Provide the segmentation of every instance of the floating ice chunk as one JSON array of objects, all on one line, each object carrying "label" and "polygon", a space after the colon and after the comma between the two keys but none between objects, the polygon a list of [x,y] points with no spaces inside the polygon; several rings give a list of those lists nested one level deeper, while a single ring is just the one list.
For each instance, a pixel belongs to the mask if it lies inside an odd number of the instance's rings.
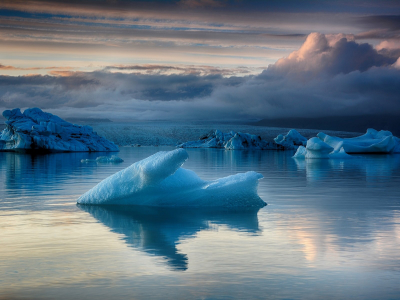
[{"label": "floating ice chunk", "polygon": [[293,157],[295,158],[299,158],[304,159],[306,157],[307,151],[306,147],[303,146],[299,146],[296,152]]},{"label": "floating ice chunk", "polygon": [[124,160],[115,155],[110,156],[112,157],[102,156],[98,157],[95,159],[82,159],[81,162],[84,163],[94,162],[101,163],[120,163],[124,161]]},{"label": "floating ice chunk", "polygon": [[307,141],[306,148],[300,146],[299,148],[293,157],[296,158],[351,158],[355,157],[347,154],[350,153],[400,153],[400,138],[394,137],[390,131],[377,131],[373,129],[368,129],[365,135],[352,138],[342,138],[331,136],[321,132],[315,137]]},{"label": "floating ice chunk", "polygon": [[258,180],[264,177],[260,174],[255,172],[242,173],[211,181],[205,181],[199,178],[193,171],[180,168],[189,156],[183,148],[167,152],[159,152],[126,168],[107,178],[79,198],[77,202],[81,204],[104,205],[139,205],[154,206],[227,207],[261,207],[267,204],[257,195]]},{"label": "floating ice chunk", "polygon": [[282,150],[286,148],[273,142],[269,142],[262,140],[260,136],[248,134],[249,133],[236,133],[232,131],[228,133],[224,133],[218,130],[215,130],[206,135],[202,136],[198,141],[192,141],[180,144],[176,147],[185,148],[224,148],[228,150]]},{"label": "floating ice chunk", "polygon": [[281,145],[288,149],[295,149],[299,146],[305,146],[307,142],[307,138],[303,136],[297,131],[295,129],[291,129],[286,135],[281,135],[283,134],[278,135],[274,140],[277,144]]},{"label": "floating ice chunk", "polygon": [[307,141],[306,150],[307,148],[306,158],[329,158],[329,153],[330,153],[335,149],[333,148],[316,137],[313,137]]},{"label": "floating ice chunk", "polygon": [[332,147],[337,150],[343,147],[344,151],[348,153],[390,153],[394,151],[396,146],[396,140],[397,138],[393,136],[391,132],[382,130],[381,131],[377,131],[373,129],[368,129],[366,134],[357,137],[351,138],[342,138],[330,136],[321,132],[317,135],[319,139],[323,141]]},{"label": "floating ice chunk", "polygon": [[6,128],[0,133],[0,151],[43,152],[61,152],[84,151],[119,151],[117,146],[113,143],[102,137],[97,135],[90,126],[84,126],[74,125],[61,119],[57,116],[44,112],[38,108],[25,109],[23,115],[19,108],[12,110],[7,110],[3,112],[3,116],[7,119],[6,124]]},{"label": "floating ice chunk", "polygon": [[306,147],[300,146],[293,157],[302,159],[306,158],[308,159],[331,158],[353,158],[353,156],[347,154],[341,145],[343,144],[342,142],[337,144],[338,148],[339,149],[335,149],[330,146],[316,137],[314,137],[307,141]]}]

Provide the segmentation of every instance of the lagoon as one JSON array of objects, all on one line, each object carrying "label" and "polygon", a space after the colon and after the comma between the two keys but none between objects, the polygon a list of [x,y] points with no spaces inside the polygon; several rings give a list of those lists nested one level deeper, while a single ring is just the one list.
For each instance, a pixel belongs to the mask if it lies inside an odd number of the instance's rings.
[{"label": "lagoon", "polygon": [[119,156],[125,161],[120,164],[81,163],[81,159],[94,159],[103,153],[65,153],[34,156],[16,153],[0,153],[0,298],[29,299],[246,299],[393,299],[400,298],[400,183],[400,155],[359,155],[358,159],[318,160],[296,160],[291,157],[295,151],[229,151],[218,149],[187,149],[190,158],[183,166],[194,171],[203,179],[210,180],[241,172],[255,171],[264,175],[259,184],[259,195],[269,205],[257,211],[227,211],[198,209],[94,207],[76,205],[77,198],[104,178],[156,152],[174,147],[122,147]]}]

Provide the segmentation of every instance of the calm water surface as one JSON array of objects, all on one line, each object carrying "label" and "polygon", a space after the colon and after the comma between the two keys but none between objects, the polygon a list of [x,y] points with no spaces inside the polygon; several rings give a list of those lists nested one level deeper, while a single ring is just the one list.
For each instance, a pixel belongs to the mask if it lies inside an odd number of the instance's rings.
[{"label": "calm water surface", "polygon": [[165,147],[143,147],[139,148],[121,148],[120,156],[126,162],[116,165],[110,164],[80,163],[80,159],[97,157],[102,154],[75,153],[35,156],[0,152],[0,299],[272,299],[400,299],[400,155],[371,155],[352,160],[329,160],[297,161],[291,158],[293,152],[257,151],[228,151],[212,149],[188,149],[190,158],[183,167],[196,171],[203,179],[213,179],[241,172],[252,170],[262,173],[265,178],[259,182],[259,196],[269,204],[257,212],[253,211],[231,212],[190,209],[113,208],[76,206],[77,198],[101,180],[121,169],[158,151],[173,149]]}]

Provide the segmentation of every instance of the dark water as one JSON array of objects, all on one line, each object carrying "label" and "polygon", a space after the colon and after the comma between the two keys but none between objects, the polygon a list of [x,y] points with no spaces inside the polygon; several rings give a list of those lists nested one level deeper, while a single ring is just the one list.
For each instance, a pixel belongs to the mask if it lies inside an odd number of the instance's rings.
[{"label": "dark water", "polygon": [[82,164],[80,159],[95,158],[101,154],[81,153],[34,156],[0,152],[0,299],[274,299],[400,299],[400,155],[363,156],[353,160],[329,160],[297,161],[291,158],[292,152],[257,151],[251,152],[198,149],[188,150],[190,158],[183,167],[196,171],[204,179],[212,179],[251,170],[262,173],[265,178],[260,181],[259,194],[269,205],[258,211],[214,211],[197,209],[113,208],[76,206],[76,199],[102,179],[129,165],[158,151],[173,148],[143,147],[139,148],[122,148],[119,156],[126,161],[120,165],[88,163]]}]

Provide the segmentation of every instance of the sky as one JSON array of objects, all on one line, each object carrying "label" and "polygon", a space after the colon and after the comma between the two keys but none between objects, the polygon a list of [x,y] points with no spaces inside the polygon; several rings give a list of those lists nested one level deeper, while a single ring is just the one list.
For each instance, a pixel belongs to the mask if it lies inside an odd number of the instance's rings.
[{"label": "sky", "polygon": [[125,0],[36,0],[0,0],[0,109],[37,107],[64,117],[108,118],[112,120],[161,120],[248,121],[269,118],[340,116],[379,114],[400,115],[400,1],[320,1],[308,0],[301,1],[188,0],[129,1]]}]

